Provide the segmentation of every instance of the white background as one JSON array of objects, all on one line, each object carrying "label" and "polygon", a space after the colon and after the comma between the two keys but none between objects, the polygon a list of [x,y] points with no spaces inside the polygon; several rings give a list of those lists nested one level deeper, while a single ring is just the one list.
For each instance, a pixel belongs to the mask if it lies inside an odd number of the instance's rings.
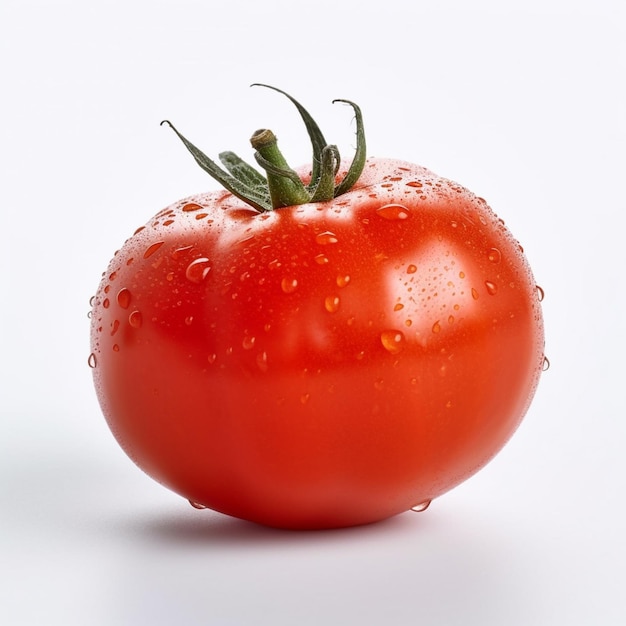
[{"label": "white background", "polygon": [[[550,0],[451,2],[334,0],[122,1],[111,2],[4,0],[0,6],[1,383],[0,416],[0,623],[9,625],[344,625],[619,625],[626,623],[625,457],[624,220],[626,213],[626,19],[623,0]],[[257,81],[278,85],[302,101],[345,154],[354,146],[350,111],[330,102],[335,97],[356,100],[364,111],[370,154],[416,161],[486,197],[523,245],[545,295],[544,308],[550,369],[543,377],[534,404],[514,438],[487,468],[420,514],[408,513],[369,528],[314,533],[284,533],[194,509],[141,473],[118,448],[100,415],[88,366],[88,302],[111,255],[135,229],[163,207],[186,195],[215,187],[160,120],[167,117],[211,155],[230,148],[249,158],[248,137],[260,125],[274,128],[292,165],[309,160],[306,138],[296,111],[276,93],[247,87]]]}]

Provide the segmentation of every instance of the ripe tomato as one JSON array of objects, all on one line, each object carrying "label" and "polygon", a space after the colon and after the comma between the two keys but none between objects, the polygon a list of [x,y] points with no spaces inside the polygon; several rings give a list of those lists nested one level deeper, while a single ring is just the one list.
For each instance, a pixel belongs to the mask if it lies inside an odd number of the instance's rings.
[{"label": "ripe tomato", "polygon": [[[196,505],[267,525],[294,528],[338,527],[373,522],[428,503],[475,473],[501,449],[520,423],[534,394],[543,365],[543,328],[537,286],[519,244],[485,202],[466,189],[419,166],[396,160],[367,158],[353,188],[339,196],[262,211],[226,190],[191,196],[160,211],[125,243],[108,266],[93,302],[90,363],[101,408],[116,439],[134,462],[152,477]],[[347,170],[332,165],[333,182],[342,180]],[[270,177],[276,170],[259,158]],[[309,129],[315,148],[317,129]],[[306,183],[308,168],[298,172]]]}]

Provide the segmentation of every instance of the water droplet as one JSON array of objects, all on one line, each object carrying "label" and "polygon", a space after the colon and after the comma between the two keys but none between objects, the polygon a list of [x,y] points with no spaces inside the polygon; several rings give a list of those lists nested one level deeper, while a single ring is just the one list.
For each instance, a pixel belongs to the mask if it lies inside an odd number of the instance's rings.
[{"label": "water droplet", "polygon": [[95,353],[92,352],[89,356],[87,362],[89,367],[93,369],[94,368],[96,368],[97,364],[97,359]]},{"label": "water droplet", "polygon": [[153,255],[164,243],[164,241],[160,241],[152,244],[146,249],[143,255],[143,259],[147,259]]},{"label": "water droplet", "polygon": [[328,296],[325,298],[324,305],[326,310],[331,313],[334,313],[338,311],[340,303],[340,298],[337,296]]},{"label": "water droplet", "polygon": [[119,306],[124,309],[127,309],[130,303],[131,299],[131,295],[130,291],[126,288],[122,288],[118,293],[116,298]]},{"label": "water droplet", "polygon": [[197,284],[201,283],[209,273],[211,268],[209,259],[204,257],[194,259],[187,267],[185,273],[186,278],[190,281]]},{"label": "water droplet", "polygon": [[548,358],[544,355],[542,367],[542,371],[544,372],[550,369],[550,362]]},{"label": "water droplet", "polygon": [[388,220],[404,220],[408,218],[410,214],[409,209],[402,205],[398,204],[388,204],[376,210],[376,214]]},{"label": "water droplet", "polygon": [[338,275],[336,279],[336,284],[337,282],[338,287],[342,288],[346,286],[350,281],[351,279],[349,275]]},{"label": "water droplet", "polygon": [[326,264],[330,261],[329,260],[324,254],[319,254],[313,259],[315,260],[317,264],[322,265]]},{"label": "water droplet", "polygon": [[466,275],[465,274],[465,273],[461,271],[460,273],[459,271],[459,278],[464,279]]},{"label": "water droplet", "polygon": [[406,182],[406,186],[416,188],[421,188],[423,185],[423,183],[418,181],[411,181],[407,183]]},{"label": "water droplet", "polygon": [[262,372],[267,372],[268,369],[267,354],[266,352],[262,352],[257,355],[256,360],[257,365]]},{"label": "water droplet", "polygon": [[380,337],[383,347],[392,354],[397,354],[404,348],[405,336],[401,331],[395,330],[388,330],[382,332]]},{"label": "water droplet", "polygon": [[92,307],[93,307],[94,303],[95,303],[96,297],[95,295],[94,295],[90,297],[89,302],[89,306]]},{"label": "water droplet", "polygon": [[131,312],[128,318],[129,325],[134,328],[140,328],[142,324],[142,314],[138,310],[134,310],[136,311]]},{"label": "water droplet", "polygon": [[338,240],[335,234],[329,231],[325,231],[316,235],[315,240],[317,244],[321,245],[325,245],[334,244],[338,242]]},{"label": "water droplet", "polygon": [[185,325],[190,326],[193,322],[193,316],[187,316],[184,321]]},{"label": "water droplet", "polygon": [[488,252],[488,260],[493,263],[499,263],[501,260],[501,252],[496,248],[491,248]]},{"label": "water droplet", "polygon": [[393,310],[397,312],[398,311],[403,309],[404,307],[405,306],[401,303],[397,303],[396,305],[395,303]]},{"label": "water droplet", "polygon": [[285,277],[281,282],[281,288],[284,293],[293,293],[296,289],[298,285],[298,279]]},{"label": "water droplet", "polygon": [[419,512],[423,512],[430,506],[431,502],[431,500],[425,500],[411,507],[411,511],[419,513]]},{"label": "water droplet", "polygon": [[439,333],[441,330],[441,326],[439,321],[438,321],[434,323],[432,327],[432,332],[435,333]]},{"label": "water droplet", "polygon": [[545,293],[542,287],[538,285],[536,285],[537,296],[540,303],[541,302],[542,302],[545,296]]},{"label": "water droplet", "polygon": [[195,509],[199,510],[203,510],[209,508],[204,505],[190,500],[189,499],[189,504]]},{"label": "water droplet", "polygon": [[407,268],[407,274],[413,274],[417,271],[417,267],[414,264],[410,264]]},{"label": "water droplet", "polygon": [[183,253],[187,252],[193,248],[193,245],[186,245],[175,249],[171,254],[172,259],[178,259]]},{"label": "water droplet", "polygon": [[110,281],[114,281],[117,277],[117,273],[118,272],[114,271],[110,274],[109,279]]},{"label": "water droplet", "polygon": [[207,356],[207,362],[208,360],[209,364],[213,364],[215,361],[217,357],[218,356],[214,353]]},{"label": "water droplet", "polygon": [[472,298],[475,300],[477,300],[479,297],[478,291],[474,288],[472,288],[471,291]]},{"label": "water droplet", "polygon": [[495,295],[497,292],[497,285],[494,283],[490,281],[485,281],[485,285],[487,292],[491,295]]},{"label": "water droplet", "polygon": [[202,206],[196,203],[187,203],[182,207],[182,211],[185,212],[191,212],[199,210],[203,208]]},{"label": "water droplet", "polygon": [[243,337],[242,345],[245,350],[249,350],[253,348],[257,339],[253,336],[249,336],[247,335]]},{"label": "water droplet", "polygon": [[448,319],[448,323],[451,324],[453,324],[455,320],[455,319],[453,315],[449,315]]},{"label": "water droplet", "polygon": [[300,402],[304,405],[308,403],[310,399],[310,394],[308,393],[304,393],[300,398]]},{"label": "water droplet", "polygon": [[114,344],[112,347],[112,350],[115,352],[119,352],[120,349],[118,344]]},{"label": "water droplet", "polygon": [[120,324],[119,320],[115,319],[111,325],[111,330],[110,335],[113,336],[118,331]]}]

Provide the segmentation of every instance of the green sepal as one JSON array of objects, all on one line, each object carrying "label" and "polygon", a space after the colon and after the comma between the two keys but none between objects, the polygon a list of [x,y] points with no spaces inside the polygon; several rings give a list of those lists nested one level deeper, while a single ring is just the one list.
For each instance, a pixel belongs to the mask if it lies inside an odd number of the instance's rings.
[{"label": "green sepal", "polygon": [[269,198],[269,194],[262,194],[253,188],[248,187],[238,179],[220,167],[193,144],[184,137],[169,120],[162,120],[161,125],[166,124],[174,131],[194,158],[200,167],[214,178],[225,188],[251,206],[262,212],[270,210],[273,208]]},{"label": "green sepal", "polygon": [[357,129],[356,130],[357,143],[354,157],[350,167],[346,175],[339,185],[335,188],[333,198],[345,193],[352,188],[359,178],[364,168],[366,161],[366,144],[362,114],[359,106],[349,100],[337,99],[332,103],[340,102],[348,104],[353,108],[355,115]]}]

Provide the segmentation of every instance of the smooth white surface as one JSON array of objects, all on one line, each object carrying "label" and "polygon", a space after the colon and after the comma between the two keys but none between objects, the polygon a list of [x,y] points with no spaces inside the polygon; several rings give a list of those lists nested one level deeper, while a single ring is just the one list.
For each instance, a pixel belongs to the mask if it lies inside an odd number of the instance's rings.
[{"label": "smooth white surface", "polygon": [[[15,625],[282,624],[615,625],[626,623],[625,454],[623,243],[626,165],[626,18],[621,0],[495,2],[317,2],[313,5],[273,0],[103,2],[6,0],[0,5],[0,164],[2,289],[0,367],[0,624]],[[283,533],[195,510],[145,477],[117,448],[98,410],[88,368],[88,302],[112,253],[134,229],[171,201],[214,186],[160,121],[167,117],[211,155],[228,148],[249,157],[248,135],[259,126],[273,127],[293,165],[310,159],[297,113],[276,94],[247,86],[255,80],[280,86],[305,103],[327,135],[349,154],[353,140],[349,111],[330,102],[337,97],[356,100],[364,110],[370,153],[416,161],[483,194],[523,244],[540,285],[545,289],[546,352],[551,362],[529,414],[515,437],[486,469],[420,514],[409,513],[373,527],[320,533]]]}]

